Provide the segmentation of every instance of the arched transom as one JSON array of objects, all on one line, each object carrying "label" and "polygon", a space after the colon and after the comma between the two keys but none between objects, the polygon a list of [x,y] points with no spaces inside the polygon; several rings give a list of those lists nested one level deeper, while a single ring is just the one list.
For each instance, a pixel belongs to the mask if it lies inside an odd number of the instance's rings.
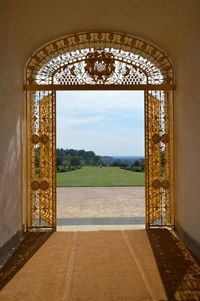
[{"label": "arched transom", "polygon": [[60,85],[81,85],[85,84],[96,85],[113,85],[158,84],[173,84],[173,73],[171,64],[168,58],[164,53],[154,46],[140,39],[127,35],[119,33],[103,32],[90,32],[77,34],[65,37],[55,41],[45,46],[33,55],[30,60],[27,67],[26,84],[49,85],[49,84]]}]

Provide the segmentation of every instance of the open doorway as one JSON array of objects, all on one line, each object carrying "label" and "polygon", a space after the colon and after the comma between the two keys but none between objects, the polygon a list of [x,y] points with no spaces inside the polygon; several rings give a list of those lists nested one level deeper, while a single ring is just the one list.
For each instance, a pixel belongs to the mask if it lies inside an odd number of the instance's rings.
[{"label": "open doorway", "polygon": [[27,126],[27,158],[26,169],[27,180],[26,229],[45,229],[56,230],[56,210],[57,204],[56,193],[56,91],[98,91],[143,91],[145,102],[144,108],[145,114],[145,188],[146,228],[168,226],[173,228],[175,218],[174,197],[175,193],[174,172],[174,144],[173,125],[174,91],[175,90],[173,69],[168,55],[148,42],[123,33],[99,32],[87,32],[59,38],[42,47],[31,56],[27,64],[24,89],[26,90]]},{"label": "open doorway", "polygon": [[144,133],[144,92],[140,91],[63,91],[57,93],[57,117],[57,145],[56,158],[57,180],[57,229],[62,231],[79,230],[145,228],[145,198]]}]

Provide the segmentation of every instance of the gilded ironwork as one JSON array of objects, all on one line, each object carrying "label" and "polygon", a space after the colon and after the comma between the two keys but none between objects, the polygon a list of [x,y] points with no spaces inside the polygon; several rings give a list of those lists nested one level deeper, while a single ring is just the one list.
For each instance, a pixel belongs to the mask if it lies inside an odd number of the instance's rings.
[{"label": "gilded ironwork", "polygon": [[64,37],[46,45],[32,56],[27,65],[25,89],[27,89],[28,127],[27,137],[28,141],[28,152],[27,179],[28,183],[27,228],[56,228],[56,175],[55,170],[56,166],[55,153],[56,149],[55,134],[55,124],[56,120],[55,111],[57,90],[85,89],[98,90],[124,89],[145,91],[145,161],[146,193],[146,227],[172,225],[174,221],[174,197],[173,158],[173,95],[171,91],[174,87],[172,66],[167,55],[153,45],[142,40],[125,34],[106,32],[87,32]]},{"label": "gilded ironwork", "polygon": [[[26,80],[26,84],[78,84],[98,84],[86,72],[85,67],[88,63],[90,57],[90,64],[95,65],[98,59],[93,60],[96,53],[103,58],[100,61],[99,67],[105,66],[105,62],[109,61],[110,67],[113,72],[113,63],[115,68],[115,71],[104,84],[173,84],[173,72],[171,64],[168,57],[160,50],[152,44],[126,34],[107,32],[87,32],[64,37],[46,45],[32,56],[27,66]],[[98,83],[103,84],[100,80]]]},{"label": "gilded ironwork", "polygon": [[172,110],[170,114],[170,110],[173,106],[173,100],[169,92],[165,91],[146,91],[145,96],[145,111],[146,119],[145,126],[146,144],[145,149],[146,183],[146,204],[147,212],[146,216],[147,226],[172,226],[174,223],[174,200],[173,187],[174,183],[173,174],[173,117]]},{"label": "gilded ironwork", "polygon": [[29,202],[30,218],[28,223],[28,227],[51,228],[55,229],[56,219],[55,213],[56,204],[55,193],[56,189],[55,182],[55,150],[56,146],[55,139],[55,92],[47,91],[40,92],[36,91],[31,93],[30,106],[30,137],[31,137],[29,146],[30,150],[29,157],[30,167],[29,184],[30,182],[29,193]]},{"label": "gilded ironwork", "polygon": [[[103,51],[99,50],[101,51],[96,51],[91,53],[89,52],[86,57],[84,69],[88,74],[94,81],[96,84],[101,83],[103,84],[106,83],[107,79],[113,75],[115,71],[115,61],[114,56],[112,53],[106,52],[104,49]],[[73,74],[76,76],[76,73]]]}]

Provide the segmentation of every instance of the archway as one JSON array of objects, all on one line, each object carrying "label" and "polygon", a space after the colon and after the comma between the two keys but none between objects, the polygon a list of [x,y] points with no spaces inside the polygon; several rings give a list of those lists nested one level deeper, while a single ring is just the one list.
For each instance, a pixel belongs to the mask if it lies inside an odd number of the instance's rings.
[{"label": "archway", "polygon": [[25,87],[27,99],[27,212],[27,228],[45,228],[56,229],[56,168],[55,151],[56,147],[55,136],[55,129],[56,91],[61,90],[143,90],[145,94],[145,150],[146,224],[147,228],[158,226],[174,226],[174,192],[173,147],[173,90],[175,90],[172,66],[167,55],[153,45],[142,40],[125,34],[106,32],[90,32],[77,34],[61,38],[46,45],[34,54],[28,62],[26,70],[26,82]]}]

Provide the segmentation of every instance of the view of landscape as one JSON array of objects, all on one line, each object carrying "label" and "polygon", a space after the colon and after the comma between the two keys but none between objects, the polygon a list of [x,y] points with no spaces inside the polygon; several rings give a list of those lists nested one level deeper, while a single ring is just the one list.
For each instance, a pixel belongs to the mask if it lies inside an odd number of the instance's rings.
[{"label": "view of landscape", "polygon": [[140,186],[144,185],[144,157],[126,157],[96,156],[93,151],[87,151],[81,150],[79,151],[71,149],[69,150],[57,149],[57,186],[126,186]]},{"label": "view of landscape", "polygon": [[58,214],[58,226],[72,226],[106,224],[144,224],[144,196],[145,174],[144,149],[144,101],[142,92],[116,91],[88,91],[74,92],[59,92],[57,96],[57,143],[56,158],[57,180]]}]

